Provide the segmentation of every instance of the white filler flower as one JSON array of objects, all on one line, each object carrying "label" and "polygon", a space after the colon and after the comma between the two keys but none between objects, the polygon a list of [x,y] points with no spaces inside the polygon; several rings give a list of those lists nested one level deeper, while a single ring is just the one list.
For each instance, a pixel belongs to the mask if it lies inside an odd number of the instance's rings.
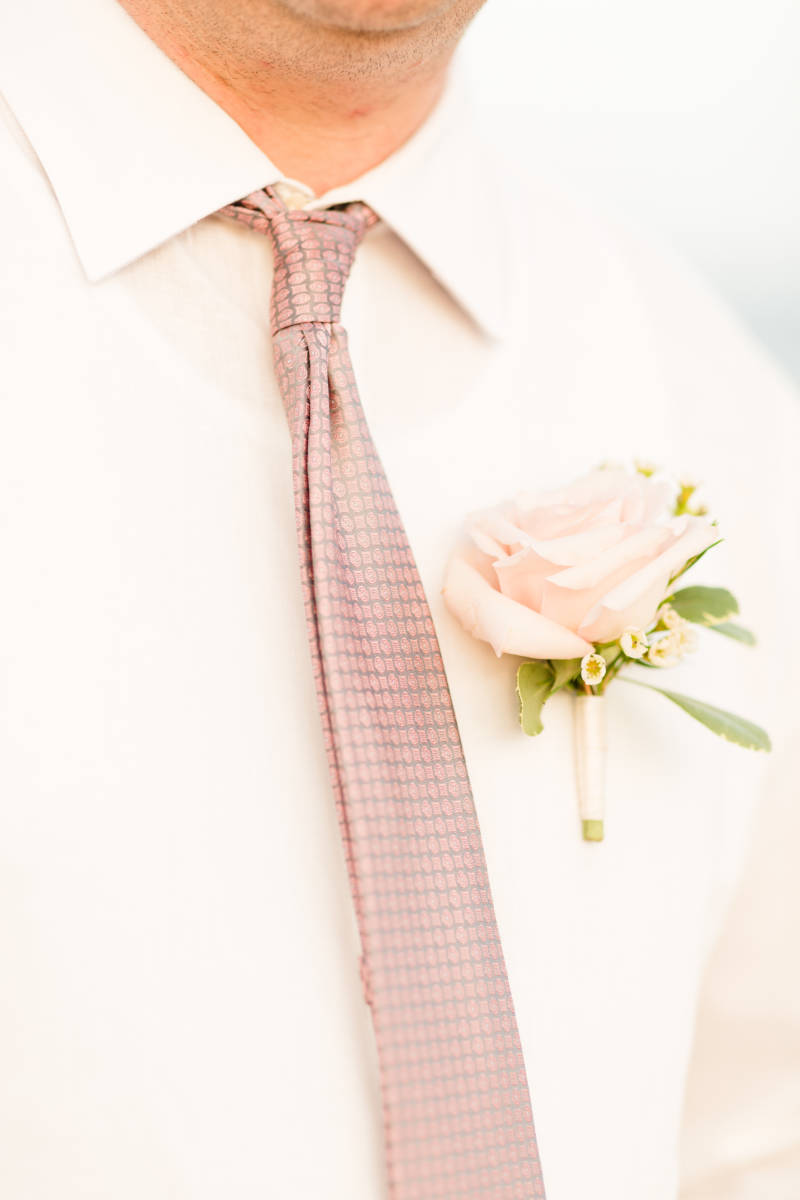
[{"label": "white filler flower", "polygon": [[628,658],[639,659],[643,657],[649,645],[648,639],[644,631],[635,627],[630,627],[623,632],[620,638],[619,643],[623,652]]},{"label": "white filler flower", "polygon": [[605,660],[602,655],[593,652],[584,656],[581,662],[581,677],[584,683],[590,686],[599,684],[603,679],[606,673],[607,665]]},{"label": "white filler flower", "polygon": [[668,630],[679,630],[687,627],[690,623],[683,617],[670,604],[665,604],[659,610],[657,615]]},{"label": "white filler flower", "polygon": [[646,652],[645,660],[653,666],[662,667],[670,667],[676,665],[680,660],[684,651],[682,640],[682,630],[672,630],[663,636],[652,642]]}]

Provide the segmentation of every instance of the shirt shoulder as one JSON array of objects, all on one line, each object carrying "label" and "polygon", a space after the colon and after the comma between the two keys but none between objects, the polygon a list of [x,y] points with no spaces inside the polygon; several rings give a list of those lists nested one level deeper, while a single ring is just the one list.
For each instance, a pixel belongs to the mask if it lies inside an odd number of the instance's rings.
[{"label": "shirt shoulder", "polygon": [[708,278],[667,242],[596,207],[571,189],[536,175],[522,164],[509,164],[516,207],[527,213],[529,229],[525,271],[553,283],[560,276],[577,303],[586,293],[614,300],[619,307],[623,298],[634,308],[672,397],[706,388],[702,407],[709,406],[730,417],[732,397],[756,390],[782,423],[800,430],[800,391],[793,380]]}]

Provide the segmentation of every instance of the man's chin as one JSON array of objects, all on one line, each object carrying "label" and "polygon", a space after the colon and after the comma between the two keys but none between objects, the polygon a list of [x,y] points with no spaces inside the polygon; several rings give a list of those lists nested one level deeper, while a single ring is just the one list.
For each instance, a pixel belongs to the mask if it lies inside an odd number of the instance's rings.
[{"label": "man's chin", "polygon": [[387,34],[415,28],[459,5],[460,0],[278,0],[282,7],[307,21],[352,32]]}]

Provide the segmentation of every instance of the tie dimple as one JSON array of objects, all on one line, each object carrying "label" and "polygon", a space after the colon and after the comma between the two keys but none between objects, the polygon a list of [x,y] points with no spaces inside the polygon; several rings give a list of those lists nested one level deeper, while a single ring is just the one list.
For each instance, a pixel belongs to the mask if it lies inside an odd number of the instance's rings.
[{"label": "tie dimple", "polygon": [[493,906],[478,823],[438,641],[411,548],[361,407],[340,315],[342,294],[358,243],[377,215],[360,201],[335,210],[288,210],[270,187],[221,211],[272,237],[275,265],[271,310],[276,374],[291,428],[297,537],[309,643],[330,772],[361,940],[363,992],[372,1012],[380,1070],[388,1183],[391,1200],[528,1200],[545,1197],[524,1062]]}]

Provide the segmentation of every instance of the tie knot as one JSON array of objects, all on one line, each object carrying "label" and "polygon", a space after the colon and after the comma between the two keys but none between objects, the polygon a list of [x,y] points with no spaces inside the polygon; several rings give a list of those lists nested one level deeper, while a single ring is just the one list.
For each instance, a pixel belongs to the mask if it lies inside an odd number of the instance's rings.
[{"label": "tie knot", "polygon": [[364,202],[353,202],[343,207],[316,210],[288,209],[272,188],[266,188],[222,209],[222,214],[233,218],[260,232],[269,233],[273,242],[274,270],[271,305],[271,322],[273,335],[282,329],[302,323],[337,323],[340,318],[343,291],[353,263],[356,249],[367,229],[379,219]]}]

